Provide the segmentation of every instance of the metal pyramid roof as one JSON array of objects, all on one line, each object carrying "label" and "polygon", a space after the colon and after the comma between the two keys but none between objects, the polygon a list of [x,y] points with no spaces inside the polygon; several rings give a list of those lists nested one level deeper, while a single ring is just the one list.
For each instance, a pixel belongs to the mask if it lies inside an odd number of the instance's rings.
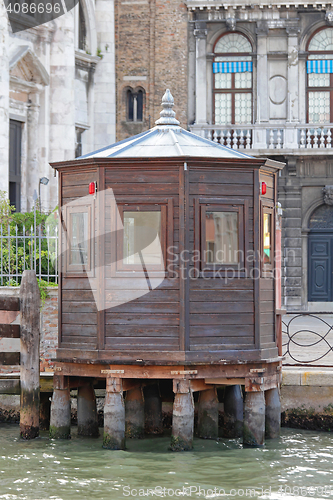
[{"label": "metal pyramid roof", "polygon": [[80,157],[80,159],[99,158],[108,158],[112,157],[116,158],[153,157],[198,157],[221,158],[235,158],[251,159],[253,157],[201,137],[184,129],[179,126],[179,121],[175,119],[175,112],[171,109],[174,105],[174,100],[168,88],[163,96],[162,103],[163,109],[160,114],[161,118],[155,122],[156,126],[149,130],[137,135]]}]

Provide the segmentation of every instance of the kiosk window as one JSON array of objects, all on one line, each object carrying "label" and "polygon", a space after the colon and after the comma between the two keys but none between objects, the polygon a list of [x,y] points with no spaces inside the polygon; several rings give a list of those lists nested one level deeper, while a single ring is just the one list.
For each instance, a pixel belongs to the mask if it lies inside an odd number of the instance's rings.
[{"label": "kiosk window", "polygon": [[67,222],[68,246],[66,264],[66,273],[90,273],[93,267],[92,260],[92,251],[93,241],[92,237],[93,233],[92,228],[92,206],[82,205],[84,206],[79,206],[65,207],[65,219]]},{"label": "kiosk window", "polygon": [[163,257],[160,244],[161,236],[161,211],[142,211],[144,212],[125,211],[123,222],[124,226],[123,237],[123,265],[141,265],[142,253],[145,265],[161,266],[163,262]]},{"label": "kiosk window", "polygon": [[206,262],[209,264],[219,264],[223,265],[230,264],[238,264],[239,260],[239,216],[238,212],[216,212],[206,211],[206,219],[205,223],[206,227]]},{"label": "kiosk window", "polygon": [[88,212],[80,212],[76,213],[74,212],[70,214],[70,225],[71,229],[70,248],[70,264],[77,265],[86,265],[88,262]]},{"label": "kiosk window", "polygon": [[165,205],[152,204],[150,205],[118,205],[121,222],[119,228],[117,225],[117,271],[141,271],[148,268],[152,271],[165,270],[166,241],[167,223],[166,225],[167,213],[167,209]]},{"label": "kiosk window", "polygon": [[[219,271],[226,272],[234,270],[240,273],[243,269],[245,264],[244,258],[245,252],[244,213],[247,212],[247,207],[245,211],[245,204],[237,203],[225,203],[223,199],[220,204],[216,202],[202,204],[207,199],[202,199],[200,209],[201,226],[200,231],[201,267],[201,271],[208,272],[214,272]],[[194,234],[198,235],[199,229],[197,226]],[[196,238],[195,243],[196,249],[199,242]]]},{"label": "kiosk window", "polygon": [[272,247],[271,226],[271,214],[269,213],[264,213],[263,222],[263,260],[264,264],[271,264],[272,262]]}]

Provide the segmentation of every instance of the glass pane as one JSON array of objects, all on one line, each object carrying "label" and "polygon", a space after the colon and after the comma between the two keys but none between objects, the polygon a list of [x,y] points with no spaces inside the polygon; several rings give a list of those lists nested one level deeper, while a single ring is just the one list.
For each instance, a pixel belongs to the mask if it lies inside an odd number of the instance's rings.
[{"label": "glass pane", "polygon": [[215,94],[215,124],[231,124],[232,114],[231,104],[232,102],[231,98],[231,94],[221,94]]},{"label": "glass pane", "polygon": [[215,76],[215,88],[231,88],[231,83],[232,77],[231,73],[216,73]]},{"label": "glass pane", "polygon": [[315,34],[310,43],[309,46],[308,50],[311,51],[333,51],[333,29],[331,28],[327,28],[322,30]]},{"label": "glass pane", "polygon": [[240,56],[236,56],[232,55],[233,56],[222,55],[224,56],[216,56],[214,59],[215,62],[229,62],[246,61],[250,61],[252,60],[252,56],[248,56],[244,55]]},{"label": "glass pane", "polygon": [[330,92],[309,92],[309,123],[321,123],[330,121]]},{"label": "glass pane", "polygon": [[79,212],[77,213],[71,213],[70,216],[71,238],[70,245],[70,264],[77,265],[86,265],[88,262],[88,212]]},{"label": "glass pane", "polygon": [[318,74],[312,73],[308,75],[308,83],[309,87],[325,87],[325,86],[329,87],[330,85],[330,75],[326,73]]},{"label": "glass pane", "polygon": [[248,72],[244,72],[242,73],[235,73],[235,88],[251,88],[252,84],[252,73]]},{"label": "glass pane", "polygon": [[251,123],[252,117],[252,93],[235,93],[235,124],[246,124]]},{"label": "glass pane", "polygon": [[217,43],[215,47],[215,53],[247,53],[252,52],[252,48],[250,42],[244,36],[237,33],[231,33],[222,37]]},{"label": "glass pane", "polygon": [[206,262],[213,264],[238,264],[239,260],[238,249],[239,251],[238,238],[238,212],[210,212],[206,211]]},{"label": "glass pane", "polygon": [[160,244],[161,224],[161,212],[157,211],[133,212],[124,212],[124,225],[123,248],[123,263],[126,265],[142,265],[142,258],[146,265],[154,265],[161,266],[163,262],[163,257]]},{"label": "glass pane", "polygon": [[263,260],[264,258],[264,263],[271,263],[271,214],[265,213],[264,214],[264,229],[263,227],[264,232],[263,237],[264,251]]}]

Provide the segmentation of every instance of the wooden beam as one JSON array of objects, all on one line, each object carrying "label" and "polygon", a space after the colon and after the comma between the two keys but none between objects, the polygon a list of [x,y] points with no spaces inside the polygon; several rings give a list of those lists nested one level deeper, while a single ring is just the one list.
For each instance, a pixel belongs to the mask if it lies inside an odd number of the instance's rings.
[{"label": "wooden beam", "polygon": [[205,381],[206,384],[223,385],[245,385],[245,378],[229,378],[222,377],[218,378],[206,378]]},{"label": "wooden beam", "polygon": [[20,338],[20,325],[16,324],[0,324],[0,338]]},{"label": "wooden beam", "polygon": [[20,365],[20,352],[0,352],[0,365]]},{"label": "wooden beam", "polygon": [[7,311],[19,311],[20,309],[20,301],[19,297],[1,296],[0,297],[0,310]]},{"label": "wooden beam", "polygon": [[207,384],[205,380],[191,380],[190,383],[190,387],[192,391],[192,392],[203,391],[213,388],[213,385],[211,385]]}]

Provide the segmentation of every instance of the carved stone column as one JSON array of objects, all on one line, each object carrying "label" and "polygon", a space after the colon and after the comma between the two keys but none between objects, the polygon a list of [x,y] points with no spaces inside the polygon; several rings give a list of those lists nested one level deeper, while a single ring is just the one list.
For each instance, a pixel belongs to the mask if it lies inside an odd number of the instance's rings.
[{"label": "carved stone column", "polygon": [[198,124],[207,124],[207,72],[206,49],[206,40],[207,34],[206,23],[202,22],[197,22],[194,32],[194,35],[196,39],[196,87],[195,91],[196,107],[195,122]]},{"label": "carved stone column", "polygon": [[253,135],[253,148],[258,149],[265,149],[267,146],[266,129],[260,126],[263,123],[267,123],[269,120],[269,110],[268,87],[268,73],[267,50],[268,27],[266,22],[260,21],[262,22],[258,22],[256,31],[257,35],[257,99],[256,120],[256,124]]},{"label": "carved stone column", "polygon": [[26,191],[27,209],[32,210],[33,197],[34,191],[38,193],[39,181],[38,147],[39,145],[39,129],[38,125],[39,115],[39,92],[29,94],[29,100],[27,108],[27,159],[26,182]]}]

